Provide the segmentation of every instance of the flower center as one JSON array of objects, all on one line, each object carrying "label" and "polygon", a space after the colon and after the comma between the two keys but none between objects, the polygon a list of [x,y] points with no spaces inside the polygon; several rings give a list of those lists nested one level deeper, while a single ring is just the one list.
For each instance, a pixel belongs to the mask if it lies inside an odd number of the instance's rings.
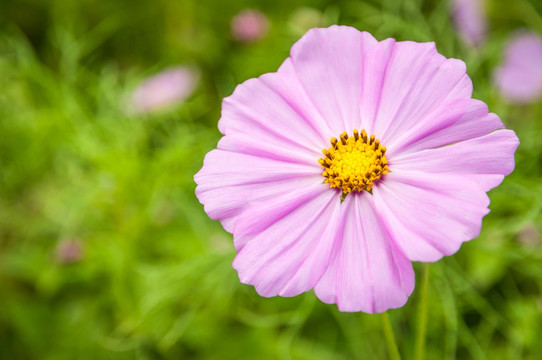
[{"label": "flower center", "polygon": [[353,137],[349,137],[346,132],[341,133],[339,142],[334,136],[331,140],[331,148],[321,150],[325,156],[317,161],[324,167],[323,175],[326,183],[330,184],[330,188],[341,188],[343,200],[351,191],[371,191],[374,181],[378,180],[382,175],[388,173],[387,160],[385,156],[386,148],[381,145],[379,140],[373,135],[368,137],[366,131],[362,130],[360,134],[355,128],[353,132]]}]

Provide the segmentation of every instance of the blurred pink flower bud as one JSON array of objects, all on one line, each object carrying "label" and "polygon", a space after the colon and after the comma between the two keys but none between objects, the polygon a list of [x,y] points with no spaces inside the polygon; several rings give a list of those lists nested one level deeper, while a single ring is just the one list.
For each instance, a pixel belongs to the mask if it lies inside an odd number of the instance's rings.
[{"label": "blurred pink flower bud", "polygon": [[259,11],[255,10],[243,10],[232,19],[231,26],[231,32],[233,37],[238,41],[248,43],[257,41],[264,37],[267,33],[269,28],[269,23],[266,15]]},{"label": "blurred pink flower bud", "polygon": [[63,239],[58,245],[56,249],[56,259],[59,264],[69,264],[77,262],[83,257],[83,247],[82,243],[78,240],[74,239]]},{"label": "blurred pink flower bud", "polygon": [[522,103],[529,103],[539,99],[542,94],[542,39],[538,34],[524,32],[516,34],[512,40],[506,45],[504,56],[504,60],[500,67],[495,70],[494,77],[494,81],[504,97],[511,102]]},{"label": "blurred pink flower bud", "polygon": [[160,73],[149,78],[139,85],[132,94],[130,100],[131,110],[137,113],[147,113],[169,106],[181,103],[189,97],[195,90],[199,81],[199,72],[192,68],[181,66],[167,69]]},{"label": "blurred pink flower bud", "polygon": [[487,25],[483,0],[452,0],[451,4],[452,8],[452,15],[456,30],[464,42],[469,45],[475,47],[484,43],[486,37]]},{"label": "blurred pink flower bud", "polygon": [[533,224],[529,224],[521,230],[518,234],[518,239],[519,243],[525,246],[536,246],[540,244],[540,233],[537,227]]}]

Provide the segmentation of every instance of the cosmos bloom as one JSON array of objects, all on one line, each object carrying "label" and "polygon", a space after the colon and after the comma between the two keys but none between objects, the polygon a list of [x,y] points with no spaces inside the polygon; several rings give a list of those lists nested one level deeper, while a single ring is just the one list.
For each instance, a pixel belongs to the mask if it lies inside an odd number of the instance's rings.
[{"label": "cosmos bloom", "polygon": [[199,72],[193,68],[182,66],[179,66],[167,69],[160,73],[151,77],[138,86],[132,94],[130,100],[130,106],[131,110],[137,113],[147,113],[161,109],[165,107],[181,103],[189,97],[194,91],[199,81]]},{"label": "cosmos bloom", "polygon": [[237,254],[233,264],[242,282],[253,285],[261,296],[293,296],[312,289],[323,302],[337,304],[340,311],[381,312],[404,305],[414,288],[412,261],[431,262],[456,252],[463,242],[478,236],[483,216],[489,212],[486,192],[500,183],[514,168],[514,153],[519,141],[512,130],[505,130],[500,120],[483,102],[471,98],[472,86],[463,61],[445,58],[437,52],[434,43],[398,42],[391,38],[379,42],[368,33],[344,26],[333,26],[326,29],[312,29],[292,47],[290,55],[275,73],[268,73],[239,85],[231,96],[224,99],[219,129],[224,136],[205,158],[203,167],[195,176],[197,196],[211,218],[220,220],[225,229],[232,233]]},{"label": "cosmos bloom", "polygon": [[464,42],[471,46],[480,46],[486,39],[487,25],[484,6],[484,0],[452,0],[451,4],[452,16],[456,30]]},{"label": "cosmos bloom", "polygon": [[269,28],[269,23],[266,16],[262,12],[255,10],[243,10],[232,19],[231,26],[231,32],[233,37],[238,41],[248,43],[257,41],[264,37],[267,33]]},{"label": "cosmos bloom", "polygon": [[532,33],[518,33],[507,45],[505,51],[503,64],[496,69],[494,79],[497,86],[505,98],[511,102],[522,103],[527,103],[532,102],[542,97],[542,39],[539,35]]}]

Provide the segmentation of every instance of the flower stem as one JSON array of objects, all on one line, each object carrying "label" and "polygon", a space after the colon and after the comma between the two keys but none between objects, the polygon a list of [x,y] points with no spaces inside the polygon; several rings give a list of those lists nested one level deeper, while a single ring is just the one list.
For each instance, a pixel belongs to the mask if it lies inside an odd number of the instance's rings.
[{"label": "flower stem", "polygon": [[384,333],[388,350],[388,354],[390,359],[395,360],[401,360],[401,357],[397,347],[392,327],[387,312],[381,313],[381,320]]},{"label": "flower stem", "polygon": [[427,306],[429,275],[429,264],[425,263],[423,269],[423,275],[421,287],[420,299],[418,311],[418,321],[416,335],[415,360],[423,360],[425,356],[425,348],[426,338],[427,324],[428,310]]}]

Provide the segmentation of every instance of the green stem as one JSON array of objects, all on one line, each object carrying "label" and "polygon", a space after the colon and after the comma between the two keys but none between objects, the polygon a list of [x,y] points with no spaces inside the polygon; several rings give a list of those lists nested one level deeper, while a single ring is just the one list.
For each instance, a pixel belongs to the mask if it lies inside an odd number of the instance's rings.
[{"label": "green stem", "polygon": [[423,360],[425,357],[425,351],[426,335],[427,327],[428,309],[427,305],[429,276],[429,263],[424,264],[419,306],[418,311],[418,320],[416,336],[415,360]]},{"label": "green stem", "polygon": [[389,358],[393,360],[401,360],[401,357],[397,347],[395,339],[390,320],[387,313],[385,311],[381,316],[382,325],[386,341],[386,346],[387,344]]}]

